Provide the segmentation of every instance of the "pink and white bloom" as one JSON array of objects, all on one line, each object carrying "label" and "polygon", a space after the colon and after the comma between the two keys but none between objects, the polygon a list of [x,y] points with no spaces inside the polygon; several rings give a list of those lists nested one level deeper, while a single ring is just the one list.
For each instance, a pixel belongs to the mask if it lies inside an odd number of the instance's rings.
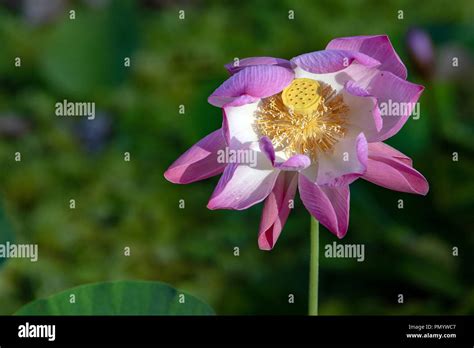
[{"label": "pink and white bloom", "polygon": [[[339,38],[332,40],[324,50],[301,55],[289,60],[267,57],[245,58],[236,66],[231,64],[226,66],[231,76],[210,95],[208,102],[223,109],[223,127],[206,136],[177,159],[164,174],[173,183],[185,184],[223,173],[208,204],[208,209],[227,209],[242,210],[264,201],[258,241],[260,248],[266,250],[273,248],[288,217],[297,187],[304,206],[315,218],[339,238],[343,238],[348,230],[350,193],[349,184],[360,178],[393,190],[424,195],[428,193],[428,184],[425,178],[413,168],[411,159],[383,142],[398,132],[408,119],[424,87],[407,81],[407,71],[386,35]],[[225,148],[236,153],[244,150],[254,162],[224,161],[219,158]]]}]

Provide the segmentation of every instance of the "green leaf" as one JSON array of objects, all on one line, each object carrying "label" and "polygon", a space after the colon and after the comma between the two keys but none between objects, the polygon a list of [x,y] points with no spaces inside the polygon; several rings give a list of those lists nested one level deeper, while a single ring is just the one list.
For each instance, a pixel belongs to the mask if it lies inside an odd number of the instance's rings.
[{"label": "green leaf", "polygon": [[119,85],[124,80],[129,69],[124,66],[124,58],[132,56],[138,39],[135,28],[137,24],[136,10],[133,0],[116,2],[108,11],[82,12],[78,10],[76,19],[63,21],[52,30],[46,38],[44,47],[39,54],[41,73],[44,79],[62,96],[71,96],[75,98],[97,98],[97,95]]},{"label": "green leaf", "polygon": [[215,314],[210,306],[190,295],[182,292],[164,283],[144,281],[118,281],[114,282],[106,282],[84,285],[61,292],[48,298],[34,301],[26,305],[14,314],[18,315],[211,315]]},{"label": "green leaf", "polygon": [[[14,237],[14,233],[10,223],[6,216],[3,204],[0,204],[0,244],[4,244],[7,242],[13,243],[15,239]],[[1,257],[0,258],[0,267],[6,260],[7,259]]]}]

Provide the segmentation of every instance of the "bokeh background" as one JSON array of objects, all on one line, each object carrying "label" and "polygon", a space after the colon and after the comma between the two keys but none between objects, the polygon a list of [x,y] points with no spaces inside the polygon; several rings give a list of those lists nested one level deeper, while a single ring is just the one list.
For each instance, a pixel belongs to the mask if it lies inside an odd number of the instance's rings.
[{"label": "bokeh background", "polygon": [[[415,165],[430,182],[430,193],[425,197],[393,192],[359,180],[351,186],[351,216],[349,232],[343,243],[365,243],[366,260],[360,264],[353,259],[321,259],[320,314],[474,314],[474,235],[473,230],[474,160],[473,121],[474,3],[470,1],[259,1],[106,1],[27,0],[0,2],[0,239],[39,244],[39,262],[19,259],[0,260],[0,314],[10,314],[30,301],[82,284],[107,280],[136,279],[165,281],[208,302],[220,314],[306,314],[309,250],[309,217],[299,199],[273,252],[263,252],[256,247],[261,205],[242,212],[206,210],[206,205],[218,178],[183,186],[168,183],[162,173],[182,152],[221,124],[221,112],[207,103],[207,97],[228,75],[222,66],[237,57],[266,55],[287,58],[324,48],[333,37],[387,33],[409,70],[409,80],[427,86],[421,100],[421,119],[408,121],[403,130],[388,142],[413,158]],[[96,119],[55,117],[54,104],[63,100],[96,102]],[[321,232],[322,246],[337,240],[324,227]],[[69,199],[76,199],[76,210],[69,209]],[[13,161],[16,151],[21,152],[22,162]],[[131,57],[131,67],[124,67],[124,57]],[[124,247],[131,246],[131,256],[124,257]],[[403,306],[396,301],[400,293],[406,298]],[[288,304],[288,294],[294,294],[296,303]],[[76,10],[76,20],[69,19],[69,10]],[[131,162],[124,162],[124,152],[131,153]],[[14,67],[15,57],[21,57],[21,67]],[[453,67],[452,57],[458,57],[459,67]],[[185,209],[179,209],[179,199],[185,199]],[[178,19],[180,9],[185,11],[185,20]],[[452,247],[459,247],[459,256],[453,256]],[[398,199],[404,200],[404,209],[398,209]],[[179,113],[179,105],[185,105],[185,115]],[[240,247],[240,256],[234,256],[234,247]],[[288,19],[289,11],[294,11],[294,20]],[[453,161],[453,152],[458,153],[459,161]]]}]

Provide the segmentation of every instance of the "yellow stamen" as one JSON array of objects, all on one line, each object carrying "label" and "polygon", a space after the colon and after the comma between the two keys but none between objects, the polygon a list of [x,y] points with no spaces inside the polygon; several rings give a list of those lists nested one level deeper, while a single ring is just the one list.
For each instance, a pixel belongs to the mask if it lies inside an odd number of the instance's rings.
[{"label": "yellow stamen", "polygon": [[336,143],[346,134],[346,117],[349,109],[344,102],[342,95],[336,93],[328,84],[305,78],[297,78],[281,93],[262,100],[256,112],[256,121],[255,126],[258,133],[262,136],[267,136],[272,142],[276,151],[283,151],[289,156],[296,154],[305,154],[315,161],[319,154],[331,151]]}]

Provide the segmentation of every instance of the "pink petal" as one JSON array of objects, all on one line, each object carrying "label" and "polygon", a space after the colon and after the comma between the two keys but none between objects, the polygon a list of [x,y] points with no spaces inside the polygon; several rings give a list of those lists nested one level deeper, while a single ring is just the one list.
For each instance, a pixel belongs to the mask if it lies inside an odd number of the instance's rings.
[{"label": "pink petal", "polygon": [[243,210],[264,200],[269,195],[273,188],[278,175],[278,171],[273,169],[270,163],[266,169],[253,168],[247,165],[242,165],[233,163],[228,165],[225,169],[211,198],[207,206],[210,210],[221,209]]},{"label": "pink petal", "polygon": [[209,104],[220,107],[230,103],[236,107],[236,100],[240,100],[237,104],[242,105],[246,103],[258,101],[258,99],[268,97],[282,91],[293,79],[294,75],[292,70],[283,67],[272,65],[259,65],[255,66],[250,66],[245,68],[233,75],[214,91],[208,99]]},{"label": "pink petal", "polygon": [[230,74],[234,74],[239,71],[246,67],[250,66],[263,65],[275,65],[284,67],[290,69],[292,69],[291,63],[285,59],[269,57],[249,57],[251,58],[246,58],[238,60],[238,65],[234,62],[226,64],[225,67],[229,72]]},{"label": "pink petal", "polygon": [[349,207],[350,195],[349,186],[332,187],[330,186],[322,186],[315,184],[310,181],[303,175],[299,175],[299,184],[298,182],[300,196],[305,207],[317,220],[339,238],[343,238],[347,232],[349,221]]},{"label": "pink petal", "polygon": [[235,106],[235,107],[242,106],[247,105],[245,104],[253,103],[259,100],[260,99],[250,95],[245,94],[235,98],[231,98],[228,102],[223,105],[223,108]]},{"label": "pink petal", "polygon": [[285,161],[280,163],[275,163],[275,167],[281,170],[286,171],[299,171],[303,170],[307,168],[311,165],[311,161],[309,157],[305,155],[298,154],[291,157]]},{"label": "pink petal", "polygon": [[371,146],[367,166],[367,172],[361,177],[364,179],[378,185],[392,190],[417,194],[426,195],[429,189],[429,184],[422,174],[414,169],[406,156],[400,156],[398,152],[384,144],[383,145]]},{"label": "pink petal", "polygon": [[219,174],[223,171],[226,165],[225,163],[218,163],[217,159],[219,150],[223,150],[226,145],[222,129],[218,129],[205,137],[189,149],[174,162],[167,170],[164,174],[165,178],[172,183],[181,184],[185,184],[208,178],[209,177]]},{"label": "pink petal", "polygon": [[272,191],[266,199],[264,205],[259,231],[258,243],[261,250],[271,250],[274,246],[285,224],[290,212],[290,200],[293,200],[296,191],[297,183],[297,173],[281,172]]},{"label": "pink petal", "polygon": [[273,145],[271,141],[268,137],[265,136],[259,139],[259,147],[260,149],[265,155],[272,164],[273,166],[275,163],[275,151]]},{"label": "pink petal", "polygon": [[377,142],[373,143],[368,143],[368,151],[369,155],[376,156],[391,157],[408,165],[412,167],[413,165],[411,158],[410,158],[401,152],[385,143],[381,142]]},{"label": "pink petal", "polygon": [[368,67],[376,67],[380,65],[379,61],[359,52],[336,50],[325,50],[304,54],[296,57],[291,60],[292,63],[306,71],[317,74],[330,73],[336,72],[346,68],[354,61]]},{"label": "pink petal", "polygon": [[[378,72],[372,79],[366,88],[369,93],[377,98],[383,121],[383,124],[378,136],[372,141],[382,141],[396,134],[403,126],[408,119],[415,105],[424,89],[424,87],[404,80],[396,76],[389,72]],[[398,106],[400,112],[398,114],[393,106]]]},{"label": "pink petal", "polygon": [[344,50],[360,52],[377,60],[382,64],[378,69],[389,71],[403,79],[407,79],[407,72],[406,68],[395,51],[387,35],[377,35],[375,36],[361,36],[338,38],[333,40],[327,45],[326,49],[335,50]]},{"label": "pink petal", "polygon": [[289,158],[283,162],[275,162],[276,160],[275,150],[271,141],[268,137],[264,136],[259,141],[259,147],[263,154],[265,155],[275,168],[285,171],[300,171],[310,167],[311,161],[309,157],[305,155],[298,154],[293,156]]}]

